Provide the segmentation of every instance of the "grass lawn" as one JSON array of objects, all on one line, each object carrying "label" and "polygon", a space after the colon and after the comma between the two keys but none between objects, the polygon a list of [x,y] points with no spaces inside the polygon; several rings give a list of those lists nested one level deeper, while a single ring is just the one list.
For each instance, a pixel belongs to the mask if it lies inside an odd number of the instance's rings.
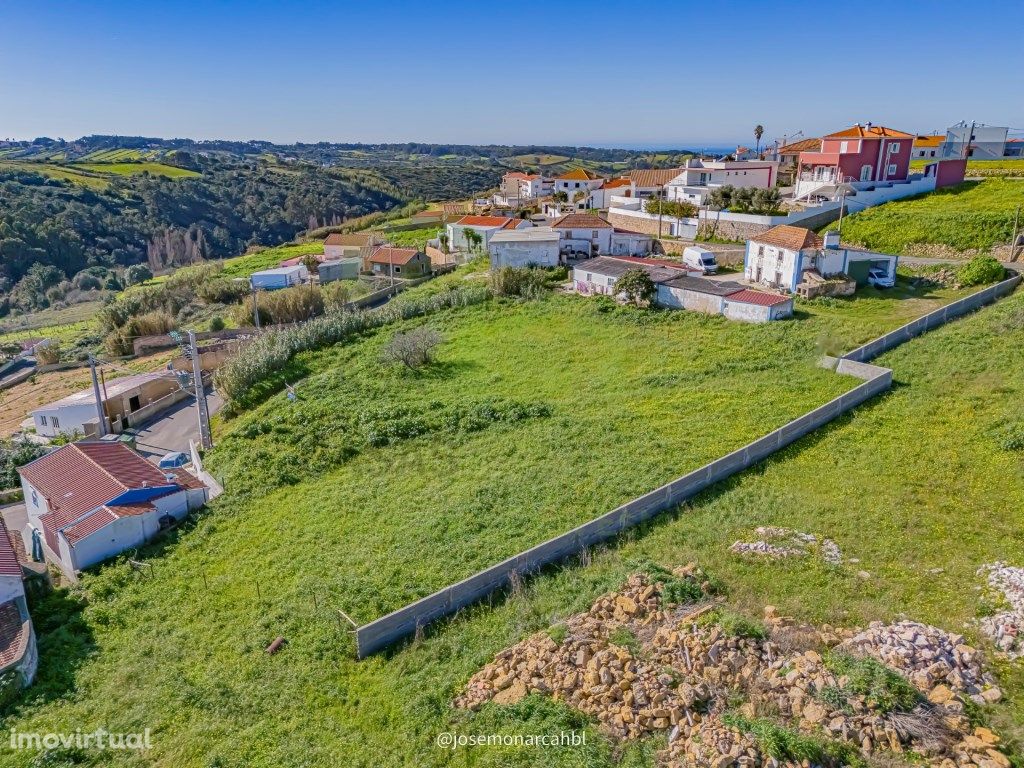
[{"label": "grass lawn", "polygon": [[98,311],[103,305],[103,301],[90,301],[56,309],[52,308],[0,320],[0,343],[28,338],[54,338],[64,342],[70,340],[85,331]]},{"label": "grass lawn", "polygon": [[77,169],[73,166],[60,163],[36,162],[15,160],[11,161],[2,160],[0,164],[0,171],[7,170],[18,171],[38,174],[62,181],[66,181],[95,189],[102,189],[109,186],[110,181],[109,177],[81,169]]},{"label": "grass lawn", "polygon": [[[754,327],[688,313],[600,312],[598,302],[564,296],[527,304],[497,302],[436,316],[429,321],[446,337],[433,370],[414,377],[380,365],[378,351],[394,329],[383,329],[352,344],[304,356],[295,365],[309,371],[292,406],[281,395],[231,422],[220,424],[211,466],[227,475],[227,493],[208,513],[142,554],[155,568],[152,578],[115,563],[86,578],[80,593],[60,593],[34,608],[42,662],[37,684],[3,726],[31,731],[153,729],[154,750],[141,755],[107,752],[96,765],[212,766],[614,765],[612,747],[591,729],[585,750],[448,752],[433,746],[439,730],[527,733],[587,725],[558,704],[532,703],[470,715],[452,713],[449,701],[469,676],[499,649],[581,608],[620,579],[639,555],[675,564],[695,557],[730,584],[738,607],[754,609],[769,601],[800,617],[854,622],[906,612],[955,629],[974,612],[973,570],[981,561],[1024,558],[1017,516],[1024,494],[1019,454],[1005,453],[991,430],[1013,411],[1024,368],[1021,296],[889,354],[900,382],[893,392],[767,463],[703,495],[688,510],[597,554],[591,567],[565,569],[540,577],[518,598],[472,609],[411,647],[356,663],[335,609],[366,619],[600,512],[760,433],[855,383],[813,366],[823,338],[849,347],[953,296],[914,296],[905,293],[864,293],[864,300],[803,303],[798,321]],[[395,422],[420,408],[441,411],[487,397],[549,403],[551,416],[406,439],[375,449],[352,440],[353,454],[321,471],[314,446],[348,441],[361,423]],[[790,525],[831,536],[873,576],[869,582],[807,563],[773,566],[730,559],[725,547],[760,524]],[[264,466],[285,466],[298,482],[263,494],[257,475]],[[998,717],[1020,717],[1020,680],[1007,679],[1003,686],[1015,699]],[[629,749],[622,764],[650,765],[650,744]],[[30,765],[32,753],[0,753],[4,765]],[[290,644],[273,658],[262,649],[279,634]]]},{"label": "grass lawn", "polygon": [[906,253],[909,247],[919,244],[945,246],[954,250],[986,249],[1009,242],[1012,235],[1014,213],[1018,206],[1024,205],[1024,182],[1010,179],[994,179],[971,181],[923,195],[891,202],[853,214],[844,219],[842,234],[845,242],[898,254]]},{"label": "grass lawn", "polygon": [[413,247],[421,249],[425,248],[427,241],[431,239],[435,239],[442,230],[435,225],[429,225],[425,227],[416,229],[392,231],[381,230],[380,235],[395,246],[404,247]]}]

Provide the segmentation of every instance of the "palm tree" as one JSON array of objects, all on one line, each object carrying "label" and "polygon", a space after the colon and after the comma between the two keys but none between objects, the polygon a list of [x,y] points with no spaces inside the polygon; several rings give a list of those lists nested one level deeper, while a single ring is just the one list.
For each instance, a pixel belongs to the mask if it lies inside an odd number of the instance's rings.
[{"label": "palm tree", "polygon": [[764,132],[764,127],[759,124],[754,127],[754,135],[757,143],[756,146],[756,153],[759,154],[760,146],[760,142]]}]

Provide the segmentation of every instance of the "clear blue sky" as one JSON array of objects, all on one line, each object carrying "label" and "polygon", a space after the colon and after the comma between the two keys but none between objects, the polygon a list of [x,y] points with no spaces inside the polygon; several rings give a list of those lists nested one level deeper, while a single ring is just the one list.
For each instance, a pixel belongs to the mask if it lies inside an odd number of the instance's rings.
[{"label": "clear blue sky", "polygon": [[763,123],[768,141],[801,130],[811,136],[868,120],[913,132],[940,130],[961,119],[1024,128],[1024,26],[1018,2],[815,2],[599,2],[511,3],[365,0],[355,3],[234,1],[0,0],[0,138],[74,137],[94,133],[172,137],[322,141],[580,144],[694,146],[750,142],[753,125]]}]

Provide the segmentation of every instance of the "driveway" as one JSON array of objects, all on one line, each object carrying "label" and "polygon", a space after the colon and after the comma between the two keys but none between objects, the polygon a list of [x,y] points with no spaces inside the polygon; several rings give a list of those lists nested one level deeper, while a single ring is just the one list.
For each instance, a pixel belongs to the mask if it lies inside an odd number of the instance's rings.
[{"label": "driveway", "polygon": [[[188,453],[190,439],[199,442],[198,420],[194,398],[186,398],[137,428],[136,449],[154,463],[167,453],[177,451]],[[211,416],[218,411],[223,404],[221,397],[208,387],[207,392],[207,401]]]}]

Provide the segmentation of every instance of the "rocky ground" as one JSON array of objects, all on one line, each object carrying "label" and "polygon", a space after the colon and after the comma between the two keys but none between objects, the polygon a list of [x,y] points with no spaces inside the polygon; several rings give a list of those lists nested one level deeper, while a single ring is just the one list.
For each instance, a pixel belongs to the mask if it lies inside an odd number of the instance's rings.
[{"label": "rocky ground", "polygon": [[766,607],[764,625],[732,615],[720,605],[705,574],[693,564],[672,572],[634,573],[619,591],[600,597],[589,610],[501,652],[472,678],[454,705],[475,711],[488,702],[511,704],[530,694],[550,695],[595,718],[610,737],[625,740],[666,732],[669,746],[659,757],[665,768],[747,766],[834,766],[850,764],[929,765],[941,768],[1008,768],[1010,762],[999,748],[999,738],[969,715],[1002,696],[983,666],[980,653],[941,629],[907,621],[891,624],[876,623],[863,630],[799,625]]},{"label": "rocky ground", "polygon": [[747,542],[737,541],[730,547],[730,551],[736,554],[777,558],[800,557],[817,553],[828,565],[840,565],[843,561],[842,551],[833,540],[826,538],[820,539],[815,535],[786,528],[770,526],[762,526],[754,530],[758,540]]},{"label": "rocky ground", "polygon": [[1024,625],[1024,568],[1013,567],[1001,561],[983,566],[978,573],[986,578],[988,590],[988,598],[996,604],[992,615],[983,617],[980,621],[981,630],[992,640],[997,649],[1011,659],[1018,659],[1024,657],[1024,637],[1020,634]]}]

